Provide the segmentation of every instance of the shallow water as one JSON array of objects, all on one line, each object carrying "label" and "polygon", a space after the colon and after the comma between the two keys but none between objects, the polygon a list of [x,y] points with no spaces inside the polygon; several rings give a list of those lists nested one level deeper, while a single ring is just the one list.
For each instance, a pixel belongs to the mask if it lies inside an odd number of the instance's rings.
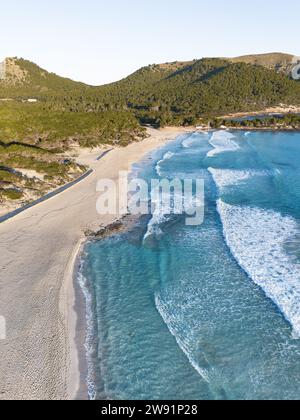
[{"label": "shallow water", "polygon": [[92,304],[95,316],[89,358],[99,379],[90,386],[90,394],[96,393],[98,398],[131,399],[299,399],[300,371],[300,255],[299,247],[300,239],[299,221],[300,211],[300,133],[240,132],[230,133],[225,131],[181,136],[134,167],[133,172],[148,180],[153,177],[184,178],[200,178],[205,180],[205,216],[203,225],[196,227],[186,226],[183,217],[143,219],[130,231],[87,245],[83,274],[87,280],[93,295]]}]

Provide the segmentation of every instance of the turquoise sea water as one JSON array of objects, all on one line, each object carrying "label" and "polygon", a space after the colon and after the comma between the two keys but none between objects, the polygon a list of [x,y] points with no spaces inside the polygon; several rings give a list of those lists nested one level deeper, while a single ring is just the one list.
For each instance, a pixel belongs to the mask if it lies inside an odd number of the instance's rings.
[{"label": "turquoise sea water", "polygon": [[[154,177],[181,178],[201,178],[205,180],[205,216],[203,225],[196,227],[187,226],[181,215],[170,220],[141,218],[133,230],[87,245],[81,283],[88,284],[91,295],[87,291],[89,331],[88,358],[90,366],[89,387],[91,397],[121,399],[300,399],[300,393],[300,134],[283,132],[226,132],[222,131],[181,136],[134,167],[133,171],[148,180]],[[144,240],[147,231],[152,241]]]}]

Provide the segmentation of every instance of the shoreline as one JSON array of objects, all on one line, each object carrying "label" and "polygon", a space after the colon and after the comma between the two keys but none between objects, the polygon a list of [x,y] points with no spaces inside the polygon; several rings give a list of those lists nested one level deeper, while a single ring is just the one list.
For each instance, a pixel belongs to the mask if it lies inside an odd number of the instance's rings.
[{"label": "shoreline", "polygon": [[86,400],[87,395],[87,387],[84,387],[85,383],[83,379],[87,372],[87,368],[86,357],[84,357],[84,351],[79,352],[79,349],[85,349],[85,333],[86,329],[85,304],[83,296],[81,295],[78,283],[78,276],[81,266],[81,260],[86,242],[84,236],[75,248],[67,270],[65,278],[62,285],[62,289],[65,292],[60,295],[62,308],[65,312],[66,322],[68,326],[67,335],[69,351],[69,376],[67,384],[68,389],[67,393],[68,399],[73,400],[81,399]]},{"label": "shoreline", "polygon": [[[72,265],[72,284],[69,290],[73,289],[73,304],[71,310],[76,318],[75,333],[71,342],[73,366],[73,371],[75,374],[69,386],[71,390],[70,394],[70,398],[78,400],[89,400],[88,387],[86,380],[88,376],[89,368],[89,362],[87,359],[86,351],[88,326],[87,323],[87,302],[83,288],[86,288],[87,293],[92,294],[87,285],[83,286],[79,284],[78,277],[81,272],[84,255],[84,251],[86,246],[90,241],[99,240],[116,232],[125,230],[129,228],[131,221],[126,221],[127,215],[116,219],[112,223],[104,226],[97,232],[90,232],[91,236],[85,236],[77,248]],[[233,130],[240,131],[286,131],[267,128],[260,128],[262,129],[242,127],[244,128],[231,128],[223,129],[223,131]],[[200,132],[215,131],[213,130],[193,130],[191,126],[183,131],[188,133],[193,131]],[[119,222],[122,224],[121,228],[116,230],[111,230],[110,227]],[[165,140],[163,144],[152,150],[158,149],[168,141],[172,141],[176,136]],[[182,130],[176,134],[181,134]],[[144,154],[141,159],[145,156]]]},{"label": "shoreline", "polygon": [[[72,382],[72,375],[70,375],[70,398],[73,394],[73,399],[78,400],[89,400],[92,394],[98,395],[99,389],[99,385],[101,382],[101,372],[95,372],[93,360],[88,360],[87,349],[96,350],[95,339],[95,324],[94,312],[92,306],[94,302],[94,295],[92,286],[87,278],[83,275],[83,269],[85,262],[86,248],[90,243],[104,239],[112,235],[122,233],[131,229],[137,221],[137,216],[126,215],[121,217],[106,227],[101,228],[98,232],[90,233],[85,236],[77,250],[74,251],[75,257],[73,267],[72,285],[69,291],[73,288],[74,292],[73,309],[73,315],[77,318],[75,335],[71,341],[71,346],[73,358],[73,369],[75,369],[75,381]],[[104,395],[104,383],[102,383],[101,391]],[[89,384],[86,382],[89,378]]]},{"label": "shoreline", "polygon": [[96,211],[96,181],[102,178],[117,179],[119,171],[131,169],[133,164],[140,161],[149,153],[161,147],[181,134],[208,130],[195,130],[190,127],[182,128],[173,127],[159,130],[149,129],[150,137],[140,142],[131,144],[125,148],[115,148],[98,162],[99,150],[80,150],[80,160],[94,170],[92,174],[66,191],[20,213],[0,225],[0,244],[1,248],[0,263],[2,274],[0,284],[0,316],[5,316],[7,323],[7,339],[0,342],[0,371],[4,372],[4,377],[0,386],[0,399],[60,400],[87,399],[87,361],[85,349],[86,335],[86,305],[78,280],[78,274],[85,245],[90,239],[85,233],[90,232],[101,232],[122,218],[116,216],[99,216]]},{"label": "shoreline", "polygon": [[69,303],[69,311],[72,311],[72,315],[75,322],[73,325],[73,335],[69,334],[71,354],[71,370],[74,374],[69,376],[68,387],[69,385],[69,390],[68,394],[70,400],[89,400],[89,396],[87,379],[89,372],[89,368],[86,349],[88,328],[87,321],[87,302],[85,297],[83,288],[80,284],[79,279],[79,275],[81,274],[85,248],[89,241],[87,237],[81,241],[80,247],[74,252],[75,256],[71,281],[69,292],[73,291],[73,296],[72,307]]},{"label": "shoreline", "polygon": [[[72,334],[69,334],[71,354],[70,358],[71,364],[68,386],[68,399],[83,400],[89,400],[87,380],[89,372],[89,363],[86,352],[87,339],[87,335],[89,327],[87,321],[87,312],[90,308],[87,307],[87,300],[82,285],[80,285],[78,280],[81,273],[85,247],[91,240],[100,240],[118,231],[122,231],[128,229],[132,223],[131,215],[117,217],[111,222],[101,226],[100,230],[90,231],[81,238],[80,242],[74,251],[74,255],[71,261],[64,280],[65,286],[68,282],[70,287],[67,287],[69,299],[67,303],[69,314],[69,324]],[[157,150],[168,142],[173,141],[179,135],[185,133],[189,133],[193,130],[186,128],[174,128],[174,134],[164,138],[160,144],[145,153],[142,153],[139,159],[130,163],[128,170],[131,170],[133,164],[137,163],[145,157],[151,151]],[[115,230],[113,225],[121,223],[121,226]],[[169,131],[169,128],[164,129]]]},{"label": "shoreline", "polygon": [[80,161],[94,170],[92,174],[76,185],[60,194],[27,210],[0,224],[0,244],[1,248],[0,261],[1,270],[0,295],[0,315],[5,317],[7,326],[7,339],[0,342],[0,371],[4,373],[0,386],[0,400],[68,400],[82,397],[85,389],[80,388],[84,371],[83,351],[79,339],[84,327],[81,323],[83,307],[77,295],[73,279],[81,249],[86,241],[85,232],[94,232],[114,222],[116,216],[99,216],[96,211],[96,184],[99,179],[107,178],[117,180],[120,171],[129,170],[134,163],[139,161],[148,153],[160,147],[183,133],[190,132],[190,129],[170,128],[161,130],[149,129],[150,137],[141,142],[133,143],[125,148],[115,148],[98,162],[99,150],[80,149]]}]

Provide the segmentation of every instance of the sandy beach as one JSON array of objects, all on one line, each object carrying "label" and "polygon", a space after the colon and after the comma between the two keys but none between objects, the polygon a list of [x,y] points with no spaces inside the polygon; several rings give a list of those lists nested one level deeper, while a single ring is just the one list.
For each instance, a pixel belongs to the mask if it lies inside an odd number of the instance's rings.
[{"label": "sandy beach", "polygon": [[125,148],[115,148],[97,162],[100,150],[81,150],[79,160],[94,170],[90,176],[63,193],[22,213],[0,225],[0,244],[1,248],[0,261],[1,274],[0,285],[0,316],[5,317],[7,325],[7,339],[0,342],[0,399],[75,399],[80,388],[80,375],[79,362],[85,349],[78,349],[75,342],[77,323],[77,314],[75,310],[75,292],[73,282],[73,274],[76,257],[85,239],[84,231],[97,229],[101,226],[112,223],[118,216],[99,216],[96,211],[96,182],[102,178],[118,179],[119,170],[128,170],[134,162],[141,160],[143,156],[184,131],[176,127],[160,130],[149,130],[150,137],[142,142],[132,144]]}]

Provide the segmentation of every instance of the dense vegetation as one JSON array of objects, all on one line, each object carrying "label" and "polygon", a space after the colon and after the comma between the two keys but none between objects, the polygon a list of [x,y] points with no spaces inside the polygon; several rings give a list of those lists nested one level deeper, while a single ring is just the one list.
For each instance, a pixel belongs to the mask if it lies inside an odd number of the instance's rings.
[{"label": "dense vegetation", "polygon": [[76,178],[86,169],[64,154],[71,146],[76,145],[90,147],[108,144],[113,144],[124,146],[133,141],[145,138],[145,129],[140,126],[137,119],[129,110],[99,106],[95,89],[84,84],[75,82],[44,71],[34,64],[25,60],[10,59],[7,64],[7,76],[5,80],[0,82],[0,203],[14,202],[18,205],[23,204],[36,198],[48,191]]},{"label": "dense vegetation", "polygon": [[259,110],[282,103],[293,104],[300,104],[300,84],[288,78],[284,75],[262,67],[239,63],[232,64],[225,60],[211,59],[205,59],[193,63],[177,71],[167,74],[158,66],[151,66],[142,70],[135,75],[109,88],[116,89],[123,93],[127,104],[143,122],[155,122],[159,125],[178,124],[194,124],[200,119],[207,116],[217,116],[235,112]]},{"label": "dense vegetation", "polygon": [[40,104],[50,111],[62,111],[74,113],[84,112],[105,114],[107,111],[116,112],[115,121],[123,114],[119,111],[129,111],[142,123],[150,123],[161,126],[173,124],[178,125],[187,125],[195,123],[201,118],[207,116],[218,116],[235,112],[260,110],[270,106],[275,106],[281,103],[300,105],[300,83],[290,79],[284,74],[262,66],[220,59],[203,59],[185,63],[178,62],[161,65],[152,65],[143,68],[122,81],[100,87],[92,87],[47,73],[34,64],[24,60],[16,60],[17,65],[27,74],[26,83],[16,84],[12,86],[0,85],[0,98],[13,98],[17,100],[36,98]]},{"label": "dense vegetation", "polygon": [[64,148],[75,142],[83,146],[95,146],[101,144],[116,144],[125,145],[144,135],[144,130],[139,127],[135,118],[129,111],[121,111],[117,113],[112,111],[108,111],[104,113],[86,112],[74,112],[64,110],[52,109],[46,105],[15,102],[9,102],[7,103],[0,103],[0,137],[2,141],[6,141],[17,140],[29,144],[37,144],[48,149]]},{"label": "dense vegetation", "polygon": [[225,120],[219,119],[215,120],[210,124],[214,128],[219,128],[223,126],[230,128],[235,128],[262,129],[274,128],[279,129],[300,129],[300,115],[289,114],[282,116],[273,116],[259,117],[251,119],[235,120],[231,120],[229,119]]},{"label": "dense vegetation", "polygon": [[[71,159],[66,159],[63,154],[71,145],[94,146],[105,144],[124,145],[144,138],[146,134],[143,125],[150,124],[158,127],[169,125],[194,125],[212,121],[211,125],[219,126],[223,122],[216,117],[230,113],[246,111],[250,112],[281,104],[300,105],[300,83],[292,80],[281,70],[288,68],[289,57],[276,54],[257,58],[247,57],[235,60],[219,59],[205,59],[188,62],[176,62],[144,67],[122,81],[99,87],[93,87],[49,73],[31,62],[21,59],[9,59],[6,63],[6,78],[0,82],[0,201],[28,199],[28,190],[38,195],[79,175],[84,170]],[[22,174],[21,169],[34,171],[42,176],[32,177]],[[271,122],[249,122],[248,127],[273,123]],[[229,122],[225,120],[224,125],[229,126]]]},{"label": "dense vegetation", "polygon": [[[124,111],[118,113],[110,111],[103,113],[74,112],[53,110],[38,104],[31,104],[18,102],[0,103],[0,135],[2,140],[0,144],[0,189],[0,202],[17,201],[27,202],[45,192],[72,180],[82,174],[85,169],[63,154],[72,145],[86,146],[90,147],[109,143],[113,144],[126,145],[133,141],[144,137],[144,130],[138,126],[136,119],[131,113]],[[29,170],[37,172],[32,175],[33,179],[21,174]]]}]

